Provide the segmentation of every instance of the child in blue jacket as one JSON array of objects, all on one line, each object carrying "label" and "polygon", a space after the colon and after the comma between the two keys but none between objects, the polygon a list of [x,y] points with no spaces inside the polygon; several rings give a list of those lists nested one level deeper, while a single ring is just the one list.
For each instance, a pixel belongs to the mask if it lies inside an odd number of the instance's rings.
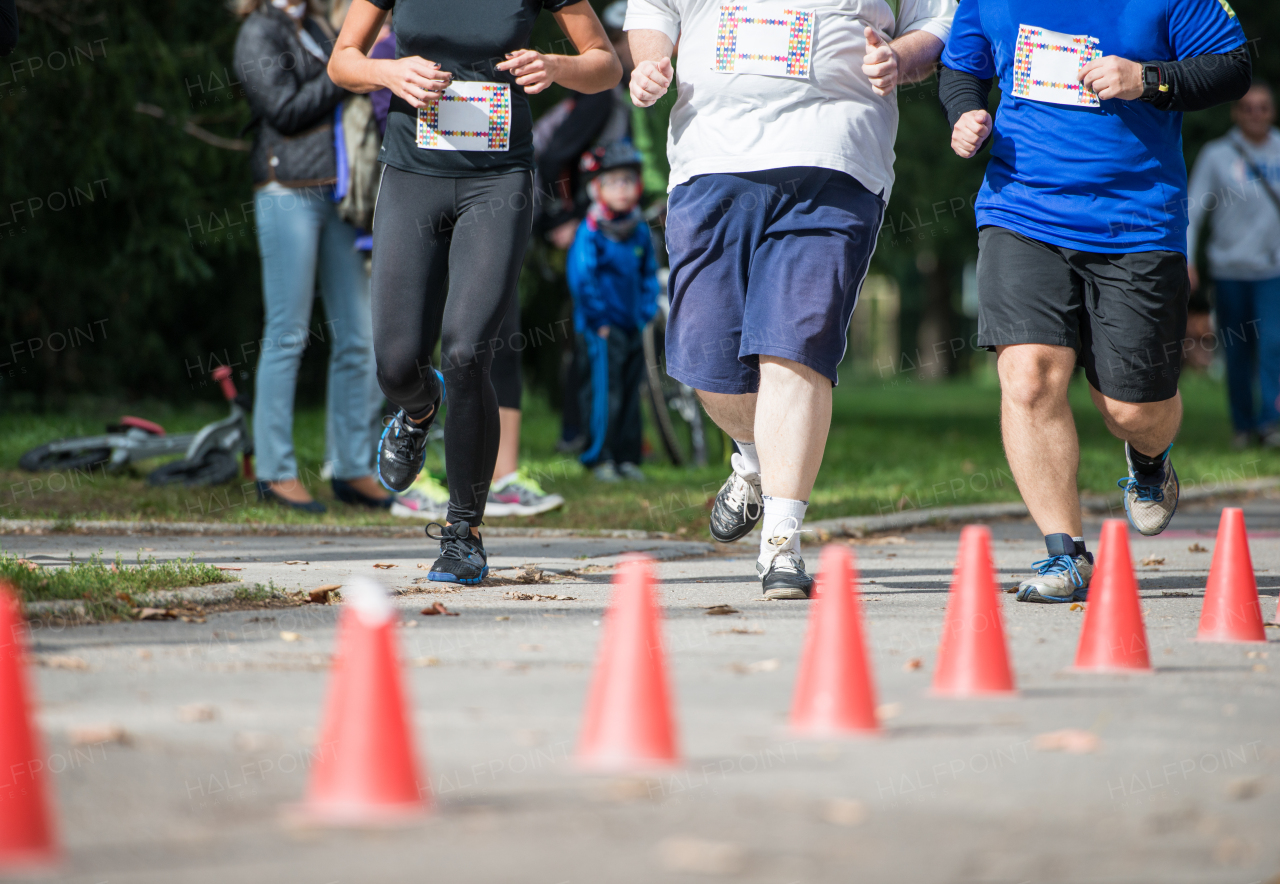
[{"label": "child in blue jacket", "polygon": [[656,258],[648,226],[644,222],[638,205],[642,193],[641,156],[624,140],[585,154],[582,166],[592,176],[588,188],[592,201],[568,254],[567,276],[574,303],[574,318],[578,341],[579,376],[583,378],[582,413],[587,424],[589,442],[580,459],[601,481],[644,480],[640,467],[642,431],[639,390],[645,369],[642,332],[657,310],[658,283]]}]

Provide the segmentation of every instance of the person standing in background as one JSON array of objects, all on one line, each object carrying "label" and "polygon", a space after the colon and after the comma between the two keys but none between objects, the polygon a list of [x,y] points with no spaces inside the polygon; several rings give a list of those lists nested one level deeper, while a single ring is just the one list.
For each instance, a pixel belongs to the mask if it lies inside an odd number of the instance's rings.
[{"label": "person standing in background", "polygon": [[371,475],[376,438],[372,412],[377,400],[368,279],[355,246],[356,229],[339,217],[331,192],[338,175],[332,120],[335,110],[347,94],[325,73],[333,32],[306,0],[241,0],[237,11],[245,18],[236,40],[235,58],[254,117],[255,137],[250,157],[258,239],[262,262],[265,327],[256,379],[253,424],[260,498],[314,514],[326,511],[299,481],[293,442],[293,408],[298,370],[310,334],[309,328],[318,275],[331,341],[327,398],[330,450],[334,464],[333,491],[341,501],[377,507],[389,506],[392,500]]},{"label": "person standing in background", "polygon": [[1207,248],[1209,271],[1216,288],[1217,335],[1225,354],[1228,396],[1236,449],[1244,449],[1257,437],[1268,448],[1280,448],[1280,270],[1280,133],[1274,128],[1275,106],[1271,87],[1258,80],[1232,108],[1232,118],[1236,126],[1225,136],[1207,144],[1198,156],[1189,185],[1188,259],[1193,289],[1200,286],[1195,261],[1205,222],[1211,219]]}]

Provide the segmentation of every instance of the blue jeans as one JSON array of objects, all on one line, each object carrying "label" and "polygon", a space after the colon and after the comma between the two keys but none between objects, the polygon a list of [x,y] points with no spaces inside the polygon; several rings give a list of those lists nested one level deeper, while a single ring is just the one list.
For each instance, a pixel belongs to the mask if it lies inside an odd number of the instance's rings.
[{"label": "blue jeans", "polygon": [[[1218,336],[1223,345],[1226,363],[1228,396],[1232,422],[1237,433],[1273,429],[1280,421],[1277,400],[1280,395],[1280,278],[1258,281],[1216,280],[1217,298]],[[1256,392],[1260,388],[1261,404],[1259,409]]]},{"label": "blue jeans", "polygon": [[[327,452],[337,479],[351,479],[372,474],[382,396],[377,386],[372,341],[369,285],[360,254],[354,248],[356,230],[338,217],[335,203],[320,189],[292,189],[273,183],[255,192],[255,216],[262,263],[265,325],[256,377],[253,424],[257,477],[266,482],[297,478],[298,471],[293,442],[293,408],[299,365],[311,337],[330,343],[326,418]],[[318,275],[326,321],[311,329],[311,315]]]}]

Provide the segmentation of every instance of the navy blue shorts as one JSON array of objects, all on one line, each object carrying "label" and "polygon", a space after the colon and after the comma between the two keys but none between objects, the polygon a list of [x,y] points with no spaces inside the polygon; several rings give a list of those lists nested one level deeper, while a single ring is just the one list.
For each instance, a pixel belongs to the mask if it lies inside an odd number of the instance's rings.
[{"label": "navy blue shorts", "polygon": [[666,239],[670,262],[671,308],[666,337],[667,371],[672,377],[696,389],[730,395],[758,391],[760,355],[774,356],[798,362],[837,382],[837,368],[844,356],[849,324],[868,268],[885,210],[884,201],[846,173],[814,167],[790,167],[759,172],[701,175],[675,188],[669,196]]}]

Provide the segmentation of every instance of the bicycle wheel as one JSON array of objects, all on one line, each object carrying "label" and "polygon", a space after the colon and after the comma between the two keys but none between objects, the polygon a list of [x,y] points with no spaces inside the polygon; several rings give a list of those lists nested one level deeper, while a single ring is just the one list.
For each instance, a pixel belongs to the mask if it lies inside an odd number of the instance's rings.
[{"label": "bicycle wheel", "polygon": [[223,449],[211,449],[205,453],[203,457],[195,461],[180,459],[164,464],[153,471],[148,478],[150,484],[158,486],[180,483],[189,488],[220,484],[230,481],[238,475],[239,467],[234,453]]},{"label": "bicycle wheel", "polygon": [[[111,449],[106,447],[76,448],[65,448],[66,442],[75,440],[59,440],[59,442],[45,444],[29,450],[20,456],[19,465],[22,469],[33,472],[39,472],[82,469],[107,463],[111,456]],[[59,446],[58,450],[54,450],[55,445]]]},{"label": "bicycle wheel", "polygon": [[680,466],[685,464],[687,460],[681,441],[676,432],[668,405],[666,385],[670,380],[659,361],[655,325],[651,324],[645,328],[642,336],[646,365],[646,396],[652,413],[659,438],[668,457],[673,465]]}]

